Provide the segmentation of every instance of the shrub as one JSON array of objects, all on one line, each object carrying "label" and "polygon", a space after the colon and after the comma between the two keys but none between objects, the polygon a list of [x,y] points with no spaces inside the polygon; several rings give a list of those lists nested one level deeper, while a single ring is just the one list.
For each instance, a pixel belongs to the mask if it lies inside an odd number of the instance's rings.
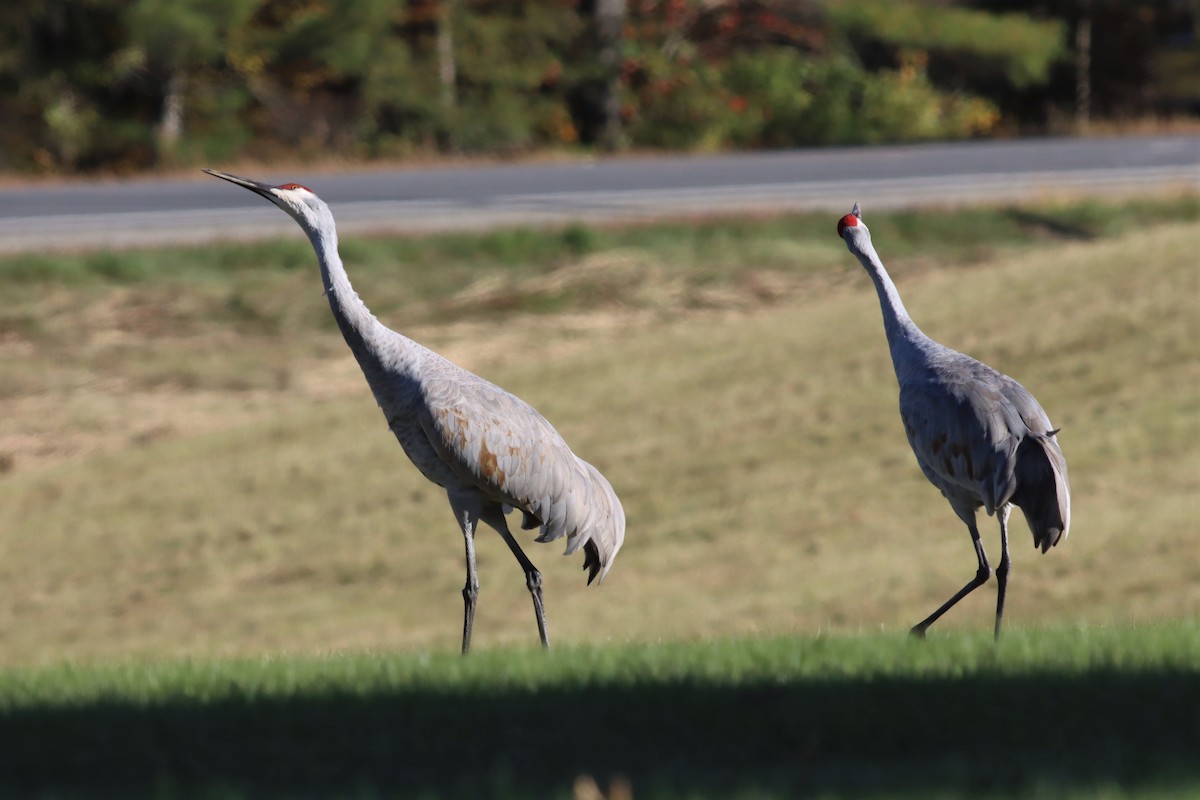
[{"label": "shrub", "polygon": [[848,59],[816,60],[793,49],[778,48],[733,56],[723,73],[727,90],[741,109],[740,122],[729,126],[729,143],[741,147],[773,147],[970,137],[988,131],[999,119],[994,107],[981,98],[942,93],[930,84],[924,73],[924,62],[919,54],[906,58],[900,70],[869,73]]}]

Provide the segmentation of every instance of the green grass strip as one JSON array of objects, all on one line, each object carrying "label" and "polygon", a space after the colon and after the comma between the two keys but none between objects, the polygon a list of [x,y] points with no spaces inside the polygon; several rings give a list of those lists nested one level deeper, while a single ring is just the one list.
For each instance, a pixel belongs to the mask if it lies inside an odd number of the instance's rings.
[{"label": "green grass strip", "polygon": [[482,652],[466,660],[452,654],[336,654],[325,657],[101,666],[65,665],[0,673],[0,792],[7,795],[281,797],[309,796],[568,797],[580,776],[628,783],[636,797],[941,796],[1184,796],[1197,794],[1200,778],[1200,625],[1189,622],[1137,627],[1015,629],[997,646],[985,635],[942,635],[921,643],[894,634],[580,647],[545,653],[526,649]]}]

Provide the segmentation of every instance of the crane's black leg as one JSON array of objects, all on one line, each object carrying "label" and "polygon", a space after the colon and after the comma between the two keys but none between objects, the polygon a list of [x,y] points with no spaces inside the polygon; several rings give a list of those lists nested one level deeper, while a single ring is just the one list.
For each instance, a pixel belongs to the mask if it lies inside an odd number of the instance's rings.
[{"label": "crane's black leg", "polygon": [[986,556],[977,527],[973,521],[967,523],[974,546],[978,562],[978,569],[974,578],[938,609],[911,629],[911,634],[918,638],[924,638],[927,628],[931,625],[966,595],[987,581],[992,571]]},{"label": "crane's black leg", "polygon": [[495,510],[488,510],[483,518],[500,534],[520,564],[525,573],[527,586],[533,602],[542,647],[549,649],[549,645],[542,587],[542,577],[540,572],[526,556],[509,530],[503,513],[497,505]]},{"label": "crane's black leg", "polygon": [[997,514],[1000,526],[1002,551],[1001,558],[996,570],[996,575],[998,583],[998,594],[995,620],[994,637],[998,640],[1000,636],[1005,600],[1007,580],[1010,569],[1009,543],[1007,525],[1011,507],[1006,504]]},{"label": "crane's black leg", "polygon": [[466,582],[462,591],[464,602],[464,619],[462,643],[462,654],[466,655],[469,651],[476,605],[479,590],[474,541],[475,532],[478,520],[477,516],[468,511],[460,511],[460,524],[464,535],[467,573]]}]

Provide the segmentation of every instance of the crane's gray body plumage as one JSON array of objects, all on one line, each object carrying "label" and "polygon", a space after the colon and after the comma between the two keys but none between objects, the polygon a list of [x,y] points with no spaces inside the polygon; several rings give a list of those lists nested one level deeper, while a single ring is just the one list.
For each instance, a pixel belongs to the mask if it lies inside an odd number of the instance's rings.
[{"label": "crane's gray body plumage", "polygon": [[[1044,551],[1056,544],[1066,528],[1065,520],[1046,514],[1047,505],[1036,501],[1043,490],[1053,490],[1057,502],[1059,482],[1023,481],[1019,478],[1041,474],[1035,463],[1050,462],[1052,474],[1062,473],[1065,500],[1066,466],[1046,414],[1034,398],[1015,380],[968,356],[925,339],[934,346],[921,364],[897,373],[900,385],[900,412],[911,447],[924,474],[943,493],[964,522],[982,506],[988,515],[1007,504],[1017,504],[1018,489],[1024,487],[1025,511],[1036,545]],[[1069,511],[1069,502],[1051,506]]]},{"label": "crane's gray body plumage", "polygon": [[540,528],[537,542],[548,542],[565,537],[567,556],[583,548],[589,583],[606,575],[624,539],[625,519],[621,503],[608,481],[592,465],[577,457],[550,423],[526,402],[378,322],[354,290],[338,255],[336,230],[329,207],[308,189],[290,184],[274,187],[223,173],[205,171],[253,190],[289,213],[306,232],[317,254],[325,290],[334,317],[392,431],[409,459],[427,479],[444,488],[465,538],[468,578],[464,591],[465,608],[463,652],[469,649],[477,588],[473,539],[479,520],[498,530],[525,571],[543,644],[548,645],[541,591],[541,575],[525,556],[506,526],[505,515],[511,508],[522,511],[524,529]]},{"label": "crane's gray body plumage", "polygon": [[839,223],[839,233],[873,279],[880,301],[886,334],[899,387],[900,412],[908,440],[926,478],[940,490],[971,533],[979,563],[978,575],[955,596],[912,630],[919,635],[956,602],[990,577],[991,570],[976,527],[976,511],[981,507],[1000,521],[1002,557],[996,572],[1000,587],[994,633],[999,636],[1009,563],[1007,523],[1011,505],[1022,508],[1036,545],[1043,553],[1067,537],[1070,518],[1069,486],[1066,462],[1047,414],[1028,391],[1013,379],[968,356],[937,343],[924,334],[909,317],[897,291],[878,256],[857,207]]}]

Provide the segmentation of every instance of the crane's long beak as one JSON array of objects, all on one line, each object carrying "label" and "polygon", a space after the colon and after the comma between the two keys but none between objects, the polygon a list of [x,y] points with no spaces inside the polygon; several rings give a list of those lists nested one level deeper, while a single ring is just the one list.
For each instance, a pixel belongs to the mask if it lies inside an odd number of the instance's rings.
[{"label": "crane's long beak", "polygon": [[[856,201],[851,212],[857,218],[861,219],[860,204]],[[204,171],[209,171],[208,169]],[[216,172],[212,174],[217,174]]]},{"label": "crane's long beak", "polygon": [[276,199],[275,195],[270,190],[274,188],[268,184],[210,169],[205,168],[201,170],[206,173],[225,180],[253,191],[274,203]]}]

